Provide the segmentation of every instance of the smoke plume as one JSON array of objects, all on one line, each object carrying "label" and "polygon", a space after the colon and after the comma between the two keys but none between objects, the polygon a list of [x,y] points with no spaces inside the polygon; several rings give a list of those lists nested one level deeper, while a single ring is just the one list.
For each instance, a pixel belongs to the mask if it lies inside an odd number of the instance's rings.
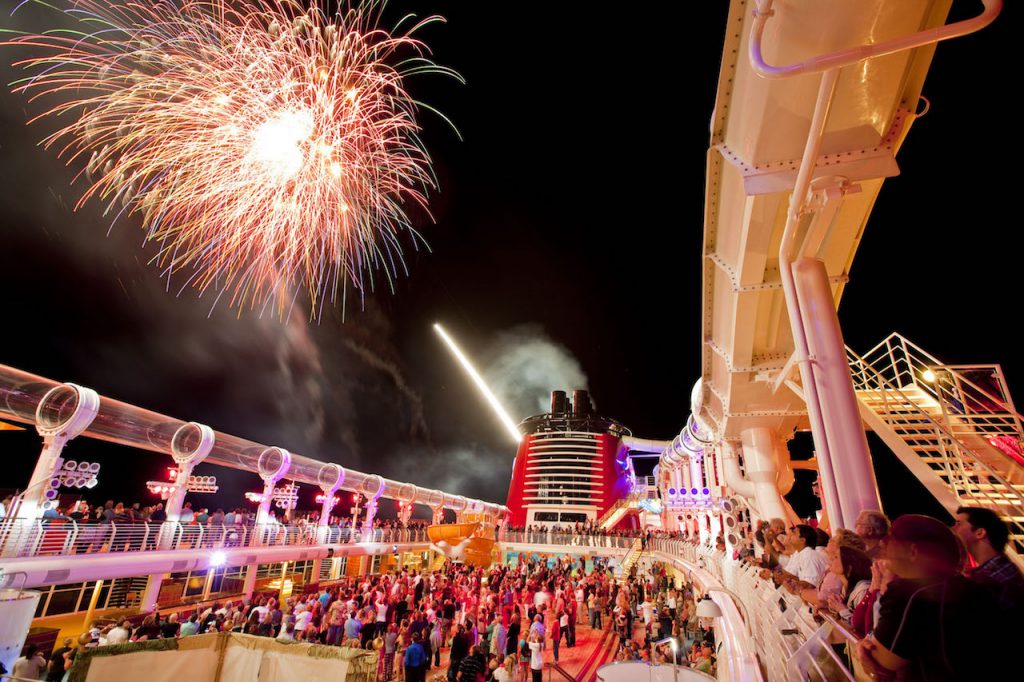
[{"label": "smoke plume", "polygon": [[500,333],[486,356],[486,362],[483,374],[488,384],[516,420],[548,411],[550,406],[550,392],[556,390],[587,389],[587,379],[579,363],[568,349],[550,339],[538,325],[522,325]]}]

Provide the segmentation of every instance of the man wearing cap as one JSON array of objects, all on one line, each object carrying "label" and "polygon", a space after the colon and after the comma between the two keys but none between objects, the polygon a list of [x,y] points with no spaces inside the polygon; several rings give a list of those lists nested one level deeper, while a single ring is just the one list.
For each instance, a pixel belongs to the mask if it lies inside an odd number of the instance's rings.
[{"label": "man wearing cap", "polygon": [[876,680],[935,680],[996,679],[999,665],[1006,653],[997,640],[1003,630],[996,618],[994,600],[986,590],[961,575],[962,546],[948,526],[933,518],[919,515],[904,515],[895,520],[884,546],[884,557],[895,577],[881,597],[879,618],[873,633],[859,643],[857,654],[866,671]]}]

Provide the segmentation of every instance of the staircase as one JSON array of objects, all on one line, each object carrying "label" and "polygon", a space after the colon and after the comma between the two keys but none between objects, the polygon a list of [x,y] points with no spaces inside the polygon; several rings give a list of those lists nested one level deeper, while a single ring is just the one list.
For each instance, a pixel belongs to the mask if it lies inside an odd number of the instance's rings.
[{"label": "staircase", "polygon": [[945,365],[895,332],[862,357],[847,349],[853,381],[863,419],[933,495],[952,514],[959,505],[983,506],[997,511],[1009,524],[1011,544],[1007,551],[1019,564],[1024,551],[1024,433],[1021,415],[1016,413],[999,365]]},{"label": "staircase", "polygon": [[112,583],[106,605],[110,608],[131,608],[138,607],[141,603],[141,598],[147,583],[147,576],[137,576],[133,577],[116,579]]},{"label": "staircase", "polygon": [[632,489],[628,495],[616,501],[596,522],[598,528],[607,530],[615,527],[625,515],[638,509],[641,499],[658,499],[658,491],[657,484],[653,476],[639,478],[634,481]]},{"label": "staircase", "polygon": [[629,572],[639,559],[642,553],[642,542],[638,536],[633,542],[622,559],[614,569],[614,574],[616,578],[621,578],[628,576]]}]

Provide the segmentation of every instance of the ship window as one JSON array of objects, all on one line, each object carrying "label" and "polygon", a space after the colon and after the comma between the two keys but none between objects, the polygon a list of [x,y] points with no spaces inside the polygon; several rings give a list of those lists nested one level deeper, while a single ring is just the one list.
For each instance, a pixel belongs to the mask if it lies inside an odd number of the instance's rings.
[{"label": "ship window", "polygon": [[579,523],[586,522],[588,517],[586,513],[570,512],[562,512],[560,518],[562,522]]},{"label": "ship window", "polygon": [[559,512],[545,512],[539,511],[534,513],[534,522],[557,522],[559,519]]}]

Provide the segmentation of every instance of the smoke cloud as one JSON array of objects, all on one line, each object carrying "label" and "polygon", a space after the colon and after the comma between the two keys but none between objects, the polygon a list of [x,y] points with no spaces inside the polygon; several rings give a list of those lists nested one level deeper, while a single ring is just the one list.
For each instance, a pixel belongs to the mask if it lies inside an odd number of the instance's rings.
[{"label": "smoke cloud", "polygon": [[387,470],[391,477],[415,483],[423,486],[493,501],[504,502],[508,492],[514,448],[502,451],[476,444],[442,449],[424,448],[412,448],[389,454]]},{"label": "smoke cloud", "polygon": [[522,325],[500,333],[486,356],[483,374],[488,384],[515,420],[549,411],[550,393],[555,390],[587,389],[587,379],[579,363],[569,350],[548,337],[539,325]]}]

